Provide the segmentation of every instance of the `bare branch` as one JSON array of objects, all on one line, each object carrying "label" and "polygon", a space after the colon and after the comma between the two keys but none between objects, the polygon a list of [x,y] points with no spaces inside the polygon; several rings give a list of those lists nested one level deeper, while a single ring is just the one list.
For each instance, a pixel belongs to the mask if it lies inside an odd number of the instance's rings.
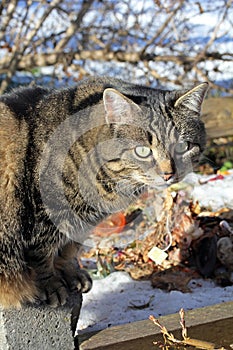
[{"label": "bare branch", "polygon": [[92,5],[94,1],[95,0],[89,0],[83,2],[81,10],[79,12],[75,21],[71,20],[71,23],[69,27],[68,27],[64,36],[63,39],[60,40],[56,46],[54,51],[57,52],[61,51],[69,41],[73,35],[77,32],[81,25],[83,19],[86,14]]},{"label": "bare branch", "polygon": [[[230,86],[223,87],[216,81],[221,79],[220,74],[233,62],[233,54],[229,44],[231,33],[226,31],[232,26],[232,17],[233,13],[232,0],[209,4],[197,2],[194,7],[191,1],[180,0],[154,1],[142,0],[136,7],[134,0],[111,1],[105,0],[81,0],[77,3],[71,0],[29,1],[3,0],[0,5],[1,18],[0,39],[0,75],[1,82],[0,92],[3,92],[12,81],[18,71],[30,71],[44,66],[59,67],[56,71],[59,79],[63,76],[71,77],[74,71],[76,80],[86,74],[111,74],[120,75],[124,78],[136,79],[140,78],[148,83],[180,84],[189,83],[198,79],[209,79],[214,76],[216,80],[212,84],[222,90],[230,92]],[[213,14],[211,22],[206,28],[203,19]]]},{"label": "bare branch", "polygon": [[[6,10],[6,15],[4,16],[2,16],[2,23],[0,27],[0,41],[1,41],[5,34],[6,29],[9,23],[12,18],[12,16],[16,8],[18,0],[13,0],[8,3],[8,6]],[[1,6],[4,7],[4,3],[3,2]],[[4,8],[0,9],[3,10],[3,9]],[[6,1],[5,3],[7,3]]]}]

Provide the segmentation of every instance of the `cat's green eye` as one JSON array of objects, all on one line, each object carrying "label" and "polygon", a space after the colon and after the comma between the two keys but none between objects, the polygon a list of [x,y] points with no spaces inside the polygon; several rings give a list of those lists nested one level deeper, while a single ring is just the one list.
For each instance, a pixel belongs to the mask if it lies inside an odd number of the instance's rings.
[{"label": "cat's green eye", "polygon": [[180,142],[175,145],[175,152],[178,154],[182,154],[186,152],[189,148],[189,146],[188,142],[184,141],[182,142]]},{"label": "cat's green eye", "polygon": [[135,148],[135,152],[138,157],[142,158],[146,158],[150,156],[151,154],[151,149],[148,147],[142,146],[138,146]]}]

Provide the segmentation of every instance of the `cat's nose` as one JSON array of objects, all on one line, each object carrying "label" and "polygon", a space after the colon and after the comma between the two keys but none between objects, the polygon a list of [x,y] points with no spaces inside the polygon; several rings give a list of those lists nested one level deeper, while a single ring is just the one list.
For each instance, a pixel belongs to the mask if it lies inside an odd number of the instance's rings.
[{"label": "cat's nose", "polygon": [[172,178],[172,176],[175,174],[171,173],[165,173],[163,174],[163,178],[166,182],[167,181]]}]

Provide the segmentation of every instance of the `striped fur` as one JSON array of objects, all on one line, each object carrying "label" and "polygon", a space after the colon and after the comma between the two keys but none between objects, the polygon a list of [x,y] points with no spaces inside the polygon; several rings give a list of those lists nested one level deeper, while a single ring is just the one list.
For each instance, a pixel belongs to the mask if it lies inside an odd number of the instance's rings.
[{"label": "striped fur", "polygon": [[85,271],[80,270],[77,265],[77,257],[78,249],[94,226],[109,214],[126,207],[149,186],[155,187],[179,181],[186,173],[192,170],[205,146],[205,133],[204,126],[199,117],[202,103],[207,87],[206,82],[190,90],[174,91],[163,91],[135,85],[111,78],[93,78],[80,83],[74,88],[59,90],[52,90],[39,87],[22,88],[0,97],[0,268],[0,303],[4,306],[18,306],[25,302],[40,299],[53,306],[64,304],[70,291],[74,289],[89,291],[92,281]]}]

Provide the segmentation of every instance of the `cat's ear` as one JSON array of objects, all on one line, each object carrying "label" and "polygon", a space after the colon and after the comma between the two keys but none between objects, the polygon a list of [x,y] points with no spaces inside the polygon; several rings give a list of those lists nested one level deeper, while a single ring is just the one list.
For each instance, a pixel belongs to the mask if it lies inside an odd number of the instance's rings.
[{"label": "cat's ear", "polygon": [[106,115],[106,120],[108,124],[114,123],[121,124],[128,124],[126,123],[132,124],[134,121],[135,113],[136,109],[137,111],[141,111],[140,107],[135,103],[131,100],[122,94],[118,91],[112,88],[107,88],[106,90],[105,88],[103,95],[103,99]]},{"label": "cat's ear", "polygon": [[175,102],[174,107],[177,108],[182,107],[180,108],[185,107],[199,114],[200,114],[201,110],[201,106],[207,92],[209,84],[205,82],[198,85],[192,89],[187,91],[178,98]]}]

